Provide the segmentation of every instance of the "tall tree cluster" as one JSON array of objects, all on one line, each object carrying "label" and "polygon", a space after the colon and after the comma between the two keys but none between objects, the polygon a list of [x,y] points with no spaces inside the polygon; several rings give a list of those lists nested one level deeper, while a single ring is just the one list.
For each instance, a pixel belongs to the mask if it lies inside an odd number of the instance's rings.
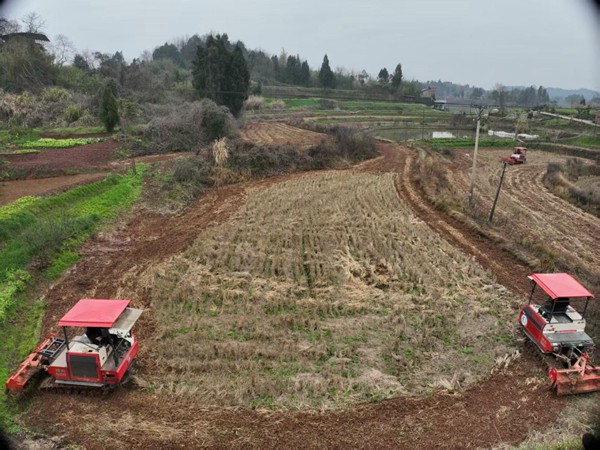
[{"label": "tall tree cluster", "polygon": [[210,98],[218,104],[225,105],[235,116],[241,111],[244,101],[248,96],[250,77],[246,62],[241,47],[237,44],[231,52],[227,34],[209,36],[203,45],[198,46],[196,57],[193,63],[193,85],[201,97]]},{"label": "tall tree cluster", "polygon": [[488,98],[494,101],[501,107],[514,104],[514,105],[526,107],[533,107],[550,103],[550,99],[546,89],[541,86],[538,87],[532,86],[525,88],[512,88],[510,90],[503,86],[498,84],[488,95]]}]

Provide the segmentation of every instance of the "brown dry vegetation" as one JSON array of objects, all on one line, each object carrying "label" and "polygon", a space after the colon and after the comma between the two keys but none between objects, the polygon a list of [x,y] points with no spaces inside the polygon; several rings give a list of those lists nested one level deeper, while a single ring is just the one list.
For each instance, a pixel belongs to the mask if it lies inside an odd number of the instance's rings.
[{"label": "brown dry vegetation", "polygon": [[230,222],[204,234],[185,253],[143,274],[160,326],[153,343],[148,344],[160,370],[140,375],[141,384],[169,397],[174,396],[184,402],[261,407],[336,407],[356,402],[426,392],[435,387],[456,389],[488,376],[497,359],[511,351],[510,335],[513,300],[483,269],[428,228],[398,197],[394,186],[395,174],[329,173],[307,175],[266,189],[252,190],[243,209]]},{"label": "brown dry vegetation", "polygon": [[544,183],[553,193],[590,213],[600,217],[600,162],[593,163],[577,158],[569,158],[565,164],[550,163],[544,178]]}]

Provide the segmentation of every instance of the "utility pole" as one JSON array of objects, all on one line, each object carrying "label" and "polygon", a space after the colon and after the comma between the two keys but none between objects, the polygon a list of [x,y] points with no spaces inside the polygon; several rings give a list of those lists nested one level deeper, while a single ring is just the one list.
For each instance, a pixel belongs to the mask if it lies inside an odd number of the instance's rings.
[{"label": "utility pole", "polygon": [[477,121],[475,142],[473,158],[472,169],[471,173],[470,186],[468,196],[468,200],[469,208],[473,208],[473,195],[475,178],[476,170],[476,164],[478,148],[479,141],[480,123],[483,113],[486,107],[483,105],[475,105],[478,109],[477,116]]},{"label": "utility pole", "polygon": [[493,219],[493,217],[500,192],[504,177],[507,165],[506,161],[503,164],[503,168],[500,180],[496,194],[490,214],[489,218],[489,222],[491,223]]}]

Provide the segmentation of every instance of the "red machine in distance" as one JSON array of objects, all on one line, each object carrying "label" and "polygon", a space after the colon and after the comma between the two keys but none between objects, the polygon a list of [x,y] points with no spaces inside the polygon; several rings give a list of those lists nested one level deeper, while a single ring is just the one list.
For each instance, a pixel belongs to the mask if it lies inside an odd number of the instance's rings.
[{"label": "red machine in distance", "polygon": [[509,157],[504,157],[499,160],[510,165],[521,164],[525,163],[527,159],[526,156],[528,149],[527,147],[514,147],[512,155]]},{"label": "red machine in distance", "polygon": [[[131,330],[143,311],[129,307],[130,300],[81,299],[60,320],[58,325],[63,327],[63,337],[51,335],[36,348],[20,365],[18,369],[5,383],[7,390],[15,392],[22,391],[33,377],[43,370],[50,376],[42,383],[41,388],[54,387],[75,387],[89,389],[110,389],[121,383],[133,366],[140,346]],[[68,337],[71,328],[85,328],[85,333],[72,337]]]},{"label": "red machine in distance", "polygon": [[[594,347],[593,341],[585,332],[586,322],[584,318],[589,302],[594,296],[568,273],[534,274],[527,277],[533,282],[528,304],[522,307],[519,316],[519,322],[526,335],[538,348],[542,353],[551,354],[566,365],[566,369],[551,369],[549,373],[552,385],[558,395],[600,391],[600,367],[596,367],[591,363],[590,355]],[[532,304],[532,301],[537,285],[549,296],[543,305]],[[570,304],[572,299],[585,299],[585,306],[581,315]]]}]

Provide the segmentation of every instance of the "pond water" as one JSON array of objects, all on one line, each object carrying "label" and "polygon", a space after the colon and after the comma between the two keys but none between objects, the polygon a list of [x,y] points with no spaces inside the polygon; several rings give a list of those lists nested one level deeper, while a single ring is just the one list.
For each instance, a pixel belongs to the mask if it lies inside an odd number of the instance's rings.
[{"label": "pond water", "polygon": [[376,129],[371,131],[372,135],[395,141],[406,141],[420,139],[460,138],[475,138],[475,131],[468,129],[449,129],[413,127],[399,127],[397,128],[392,128]]}]

